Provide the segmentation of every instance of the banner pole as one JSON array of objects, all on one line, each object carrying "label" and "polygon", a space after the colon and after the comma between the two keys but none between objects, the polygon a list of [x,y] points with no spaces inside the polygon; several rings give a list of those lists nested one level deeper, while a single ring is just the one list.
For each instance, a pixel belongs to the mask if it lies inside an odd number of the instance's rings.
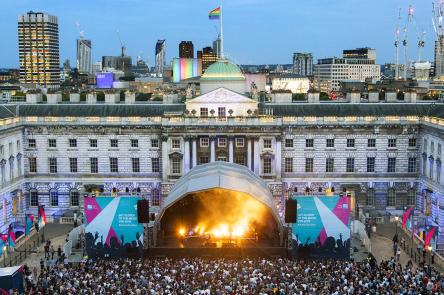
[{"label": "banner pole", "polygon": [[221,14],[220,17],[220,27],[221,43],[221,58],[224,59],[224,44],[223,27],[223,15],[222,4],[220,7]]}]

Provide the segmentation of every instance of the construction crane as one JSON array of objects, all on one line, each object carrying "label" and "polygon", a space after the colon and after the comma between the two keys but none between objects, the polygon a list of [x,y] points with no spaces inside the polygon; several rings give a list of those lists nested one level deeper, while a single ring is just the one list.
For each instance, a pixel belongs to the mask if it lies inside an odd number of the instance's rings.
[{"label": "construction crane", "polygon": [[121,55],[123,58],[126,54],[126,48],[123,42],[122,41],[119,30],[117,30],[116,33],[120,43],[121,47]]},{"label": "construction crane", "polygon": [[419,28],[414,15],[414,10],[415,9],[411,8],[411,22],[415,30],[417,41],[418,53],[417,62],[421,62],[422,60],[422,51],[425,45],[425,40],[426,32],[421,29],[423,28]]},{"label": "construction crane", "polygon": [[404,73],[403,78],[407,80],[407,74],[410,67],[410,64],[408,50],[408,28],[412,21],[414,9],[410,4],[408,11],[408,17],[405,24],[404,29],[403,43],[404,49]]},{"label": "construction crane", "polygon": [[79,33],[79,38],[82,39],[84,38],[84,32],[85,31],[81,30],[81,28],[80,24],[77,20],[76,23],[75,22],[78,31]]},{"label": "construction crane", "polygon": [[402,9],[400,8],[399,7],[399,11],[397,27],[395,33],[395,41],[394,45],[396,50],[396,59],[395,76],[395,80],[399,79],[399,52],[400,34],[400,24],[402,17],[401,18],[401,13]]},{"label": "construction crane", "polygon": [[436,39],[435,60],[435,77],[443,76],[444,72],[443,65],[443,58],[442,54],[444,43],[444,30],[442,20],[443,22],[444,8],[444,0],[440,0],[438,5],[435,1],[433,4],[433,16],[432,21],[437,40]]}]

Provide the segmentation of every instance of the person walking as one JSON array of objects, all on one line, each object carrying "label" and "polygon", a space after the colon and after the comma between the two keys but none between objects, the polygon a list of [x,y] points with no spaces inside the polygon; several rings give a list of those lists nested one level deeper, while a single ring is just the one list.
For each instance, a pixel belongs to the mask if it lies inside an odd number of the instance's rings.
[{"label": "person walking", "polygon": [[59,244],[57,251],[58,255],[58,259],[60,259],[62,255],[62,250],[60,245]]},{"label": "person walking", "polygon": [[44,263],[45,265],[43,258],[41,258],[40,262],[40,266],[42,273],[44,269]]},{"label": "person walking", "polygon": [[49,259],[49,245],[47,242],[44,247],[45,257],[45,259]]},{"label": "person walking", "polygon": [[55,252],[54,246],[52,245],[50,246],[51,256],[51,260],[55,259],[54,258]]}]

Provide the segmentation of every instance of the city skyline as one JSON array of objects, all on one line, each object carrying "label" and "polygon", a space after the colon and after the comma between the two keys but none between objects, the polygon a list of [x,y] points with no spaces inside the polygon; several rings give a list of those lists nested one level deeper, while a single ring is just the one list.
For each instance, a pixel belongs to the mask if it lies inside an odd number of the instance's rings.
[{"label": "city skyline", "polygon": [[[397,17],[399,8],[403,9],[403,19],[400,24],[401,30],[405,24],[408,5],[414,5],[417,27],[411,26],[409,39],[410,47],[410,59],[414,60],[417,55],[415,30],[426,30],[426,44],[422,54],[426,60],[432,60],[435,36],[432,28],[430,3],[417,0],[408,2],[397,0],[386,3],[380,0],[367,3],[353,0],[345,1],[318,1],[314,4],[309,1],[280,1],[276,3],[266,0],[247,0],[237,1],[225,0],[223,4],[224,12],[225,54],[234,62],[240,64],[291,64],[293,51],[312,52],[315,61],[320,58],[336,56],[341,56],[343,49],[367,46],[378,49],[377,63],[395,62],[394,34],[398,22]],[[148,60],[150,66],[154,66],[154,49],[157,39],[166,39],[167,45],[166,61],[168,66],[171,58],[178,56],[178,44],[183,40],[192,40],[196,49],[211,46],[218,33],[216,24],[208,20],[208,12],[219,5],[220,1],[194,1],[190,4],[172,0],[166,5],[159,2],[148,3],[138,0],[125,1],[125,9],[122,10],[122,2],[100,0],[83,5],[87,1],[82,0],[71,3],[67,1],[41,0],[34,1],[26,0],[19,2],[7,0],[3,3],[4,10],[0,11],[0,23],[3,29],[0,33],[0,38],[4,40],[0,58],[0,67],[18,67],[17,40],[17,16],[32,10],[47,13],[58,16],[60,33],[60,64],[66,59],[76,60],[76,41],[79,33],[75,22],[80,23],[81,30],[85,31],[85,38],[93,41],[93,61],[100,60],[103,55],[118,55],[120,51],[120,43],[116,33],[118,29],[127,48],[127,54],[134,57],[141,55],[144,60]],[[374,14],[362,13],[373,10]]]}]

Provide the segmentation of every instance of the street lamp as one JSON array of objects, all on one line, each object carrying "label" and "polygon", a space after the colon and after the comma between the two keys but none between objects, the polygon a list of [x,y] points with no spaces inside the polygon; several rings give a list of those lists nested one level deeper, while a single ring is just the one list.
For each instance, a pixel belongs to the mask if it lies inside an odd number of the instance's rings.
[{"label": "street lamp", "polygon": [[395,233],[397,234],[398,223],[399,217],[400,216],[395,216]]},{"label": "street lamp", "polygon": [[433,264],[432,263],[432,251],[433,249],[431,245],[430,244],[427,248],[427,249],[429,252],[429,265]]},{"label": "street lamp", "polygon": [[3,251],[4,263],[4,267],[6,267],[6,253],[7,247],[5,246],[7,245],[3,246]]}]

